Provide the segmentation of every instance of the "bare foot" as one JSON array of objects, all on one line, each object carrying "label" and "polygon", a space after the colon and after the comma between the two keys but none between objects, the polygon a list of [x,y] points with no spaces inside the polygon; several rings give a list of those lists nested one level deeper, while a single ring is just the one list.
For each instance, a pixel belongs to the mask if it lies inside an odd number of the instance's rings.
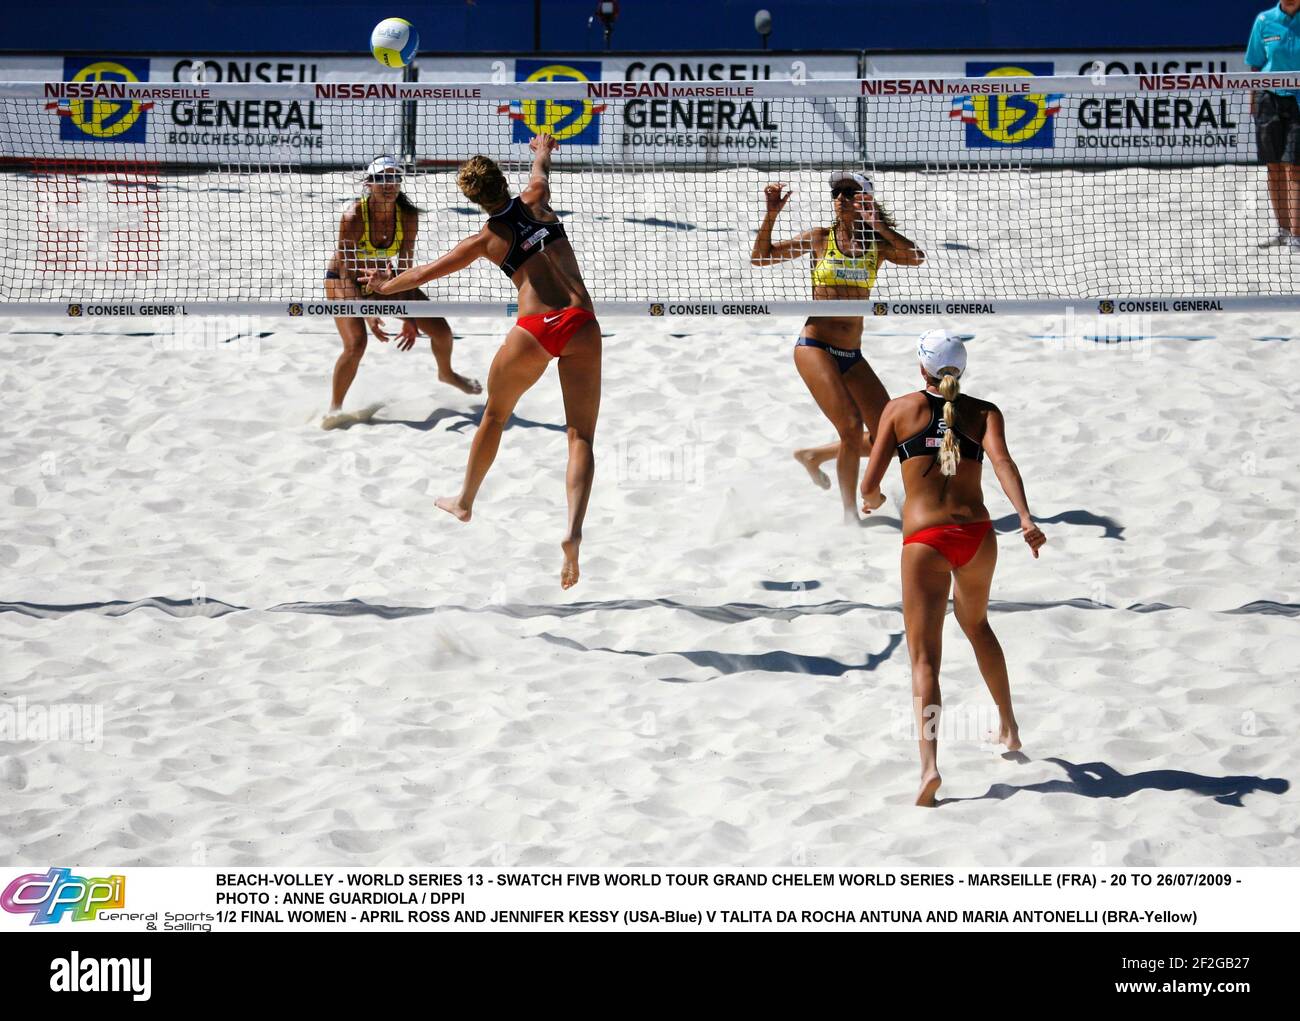
[{"label": "bare foot", "polygon": [[464,505],[459,497],[443,497],[435,499],[435,506],[451,514],[463,523],[471,520],[472,510]]},{"label": "bare foot", "polygon": [[818,487],[824,490],[829,490],[831,486],[831,481],[815,462],[815,456],[814,451],[807,449],[800,449],[793,453],[794,458],[806,469],[812,480]]},{"label": "bare foot", "polygon": [[848,527],[860,527],[863,522],[859,517],[856,508],[845,508],[842,524]]},{"label": "bare foot", "polygon": [[560,578],[562,588],[566,590],[574,586],[579,581],[579,565],[578,560],[579,540],[568,539],[561,543],[564,559]]},{"label": "bare foot", "polygon": [[882,494],[878,488],[871,493],[862,493],[862,512],[868,514],[882,506],[886,501],[886,497]]},{"label": "bare foot", "polygon": [[452,386],[467,394],[475,395],[482,393],[482,384],[477,380],[453,372],[447,375],[439,374],[439,381]]},{"label": "bare foot", "polygon": [[376,403],[351,412],[345,412],[340,409],[331,409],[321,418],[320,427],[325,430],[340,429],[347,429],[354,425],[369,423],[382,405]]},{"label": "bare foot", "polygon": [[1006,750],[1011,752],[1019,751],[1022,747],[1017,724],[1002,724],[997,732],[990,731],[988,735],[988,742],[995,745],[1000,744],[1006,746]]},{"label": "bare foot", "polygon": [[935,772],[922,777],[922,782],[915,803],[919,807],[935,807],[935,796],[942,781],[939,773]]}]

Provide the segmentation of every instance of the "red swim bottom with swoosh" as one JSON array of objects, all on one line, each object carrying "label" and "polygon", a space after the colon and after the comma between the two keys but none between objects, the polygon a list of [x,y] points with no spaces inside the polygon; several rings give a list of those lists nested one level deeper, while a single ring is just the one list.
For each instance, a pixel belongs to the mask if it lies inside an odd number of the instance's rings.
[{"label": "red swim bottom with swoosh", "polygon": [[558,311],[522,316],[517,319],[516,325],[530,333],[551,356],[559,357],[567,344],[577,330],[587,323],[595,321],[596,317],[592,311],[578,307],[571,307]]},{"label": "red swim bottom with swoosh", "polygon": [[990,519],[972,523],[943,525],[922,529],[904,538],[903,545],[921,543],[931,547],[944,555],[954,569],[964,566],[977,553],[984,538],[993,527]]}]

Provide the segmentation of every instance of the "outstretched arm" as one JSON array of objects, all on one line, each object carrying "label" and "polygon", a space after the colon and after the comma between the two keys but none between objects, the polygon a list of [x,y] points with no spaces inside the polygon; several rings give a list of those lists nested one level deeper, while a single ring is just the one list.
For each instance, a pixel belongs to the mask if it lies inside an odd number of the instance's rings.
[{"label": "outstretched arm", "polygon": [[1003,490],[1018,514],[1023,535],[1033,554],[1037,559],[1039,549],[1046,541],[1046,537],[1033,522],[1028,505],[1022,478],[1017,466],[1009,453],[1006,443],[1004,418],[1000,410],[993,408],[987,416],[983,445]]},{"label": "outstretched arm", "polygon": [[814,245],[817,229],[807,231],[788,241],[772,242],[772,235],[777,217],[791,196],[793,191],[783,191],[784,186],[780,183],[766,186],[764,191],[766,211],[751,252],[751,265],[758,266],[774,265],[814,251]]},{"label": "outstretched arm", "polygon": [[862,486],[862,493],[870,493],[878,489],[886,473],[897,446],[895,423],[895,403],[891,400],[883,411],[877,428],[872,438],[872,446]]},{"label": "outstretched arm", "polygon": [[529,182],[522,191],[520,197],[527,206],[541,205],[549,208],[550,194],[549,176],[551,167],[551,153],[560,145],[553,136],[545,133],[535,135],[528,143],[534,155]]},{"label": "outstretched arm", "polygon": [[449,275],[465,268],[486,254],[484,235],[480,233],[464,239],[452,250],[434,262],[410,269],[392,278],[387,270],[376,270],[369,273],[365,282],[367,287],[376,294],[393,294],[416,288],[428,281]]}]

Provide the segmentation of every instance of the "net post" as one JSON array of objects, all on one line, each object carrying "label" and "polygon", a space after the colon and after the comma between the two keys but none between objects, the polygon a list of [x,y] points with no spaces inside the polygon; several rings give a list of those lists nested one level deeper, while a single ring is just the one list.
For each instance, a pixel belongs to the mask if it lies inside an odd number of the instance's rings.
[{"label": "net post", "polygon": [[[402,162],[413,169],[416,164],[416,146],[418,115],[418,103],[413,100],[405,100],[403,106],[401,125],[402,135]],[[419,81],[419,73],[417,65],[413,63],[403,68],[403,81],[412,83]]]}]

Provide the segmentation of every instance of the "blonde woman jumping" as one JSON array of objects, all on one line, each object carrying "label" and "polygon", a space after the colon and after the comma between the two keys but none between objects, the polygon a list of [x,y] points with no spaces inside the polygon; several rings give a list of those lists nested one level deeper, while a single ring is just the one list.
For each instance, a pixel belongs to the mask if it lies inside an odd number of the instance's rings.
[{"label": "blonde woman jumping", "polygon": [[462,165],[457,178],[460,191],[489,214],[485,226],[439,259],[394,277],[383,270],[370,274],[367,285],[378,294],[401,292],[466,268],[481,257],[496,264],[518,289],[519,317],[493,360],[487,384],[487,404],[472,443],[462,489],[457,496],[438,498],[436,505],[462,522],[470,521],[476,495],[496,456],[503,431],[519,399],[538,380],[552,361],[558,361],[568,440],[568,528],[562,544],[561,585],[567,589],[579,581],[579,546],[594,475],[593,441],[600,400],[602,335],[571,244],[550,202],[550,155],[559,144],[546,134],[535,136],[529,144],[535,155],[529,182],[518,196],[511,197],[505,176],[493,160],[478,154]]}]

